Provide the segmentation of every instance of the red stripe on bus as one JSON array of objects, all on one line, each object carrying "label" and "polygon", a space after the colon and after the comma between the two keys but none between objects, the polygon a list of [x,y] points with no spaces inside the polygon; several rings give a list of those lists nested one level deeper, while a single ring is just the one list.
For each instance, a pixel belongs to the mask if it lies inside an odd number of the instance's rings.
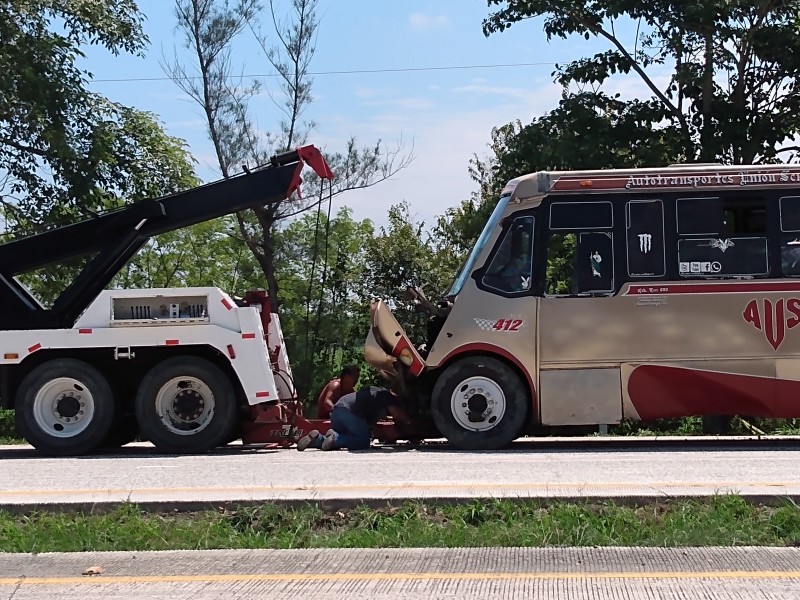
[{"label": "red stripe on bus", "polygon": [[82,328],[80,329],[79,330],[79,334],[90,334],[92,333],[92,329],[90,328]]},{"label": "red stripe on bus", "polygon": [[255,339],[256,335],[255,333],[243,333],[242,335],[242,339]]},{"label": "red stripe on bus", "polygon": [[165,342],[167,346],[173,345],[179,345],[179,340],[175,339],[169,339]]},{"label": "red stripe on bus", "polygon": [[231,310],[233,307],[233,306],[227,299],[223,298],[221,301],[227,310]]},{"label": "red stripe on bus", "polygon": [[28,352],[31,353],[32,353],[38,350],[42,347],[40,343],[38,343],[28,348]]},{"label": "red stripe on bus", "polygon": [[800,381],[741,374],[717,372],[663,365],[643,365],[635,367],[627,382],[628,393],[639,417],[643,420],[683,417],[693,415],[725,415],[740,414],[776,418],[794,418],[800,414],[797,399],[800,395]]},{"label": "red stripe on bus", "polygon": [[623,295],[649,295],[682,294],[731,293],[778,292],[800,292],[800,282],[739,282],[735,283],[700,283],[696,284],[632,285]]},{"label": "red stripe on bus", "polygon": [[256,392],[255,397],[258,398],[262,398],[269,397],[269,395],[270,395],[268,391],[263,391],[261,392]]},{"label": "red stripe on bus", "polygon": [[236,358],[236,354],[233,345],[229,344],[227,346],[227,350],[229,355],[232,360]]}]

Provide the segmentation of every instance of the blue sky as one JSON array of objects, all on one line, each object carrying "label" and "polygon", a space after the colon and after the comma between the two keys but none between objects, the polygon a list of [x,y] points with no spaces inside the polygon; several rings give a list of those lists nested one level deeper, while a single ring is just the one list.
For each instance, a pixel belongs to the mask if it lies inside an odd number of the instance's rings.
[{"label": "blue sky", "polygon": [[[357,218],[370,218],[378,224],[384,224],[389,206],[405,199],[416,217],[431,225],[437,215],[468,197],[476,187],[468,177],[468,160],[475,154],[486,155],[491,128],[519,118],[524,124],[556,106],[561,90],[551,82],[555,63],[586,56],[604,47],[576,38],[547,42],[540,20],[526,22],[486,39],[481,30],[482,19],[489,13],[485,0],[405,0],[396,3],[383,0],[320,0],[318,9],[321,20],[312,72],[538,63],[532,66],[349,74],[322,74],[314,76],[314,102],[306,116],[318,124],[309,141],[326,150],[340,150],[351,135],[366,145],[381,139],[391,147],[402,139],[408,148],[413,144],[414,162],[390,180],[366,190],[350,192],[337,198],[337,204],[350,206]],[[85,65],[95,78],[90,87],[114,100],[157,114],[170,134],[185,139],[198,162],[198,172],[205,181],[218,178],[200,110],[170,80],[128,81],[102,81],[112,79],[164,78],[160,62],[163,55],[172,56],[175,48],[183,54],[173,15],[173,2],[166,0],[139,0],[139,7],[147,17],[145,28],[151,43],[145,57],[113,56],[97,48],[89,49]],[[272,71],[248,31],[237,43],[236,57],[245,73],[265,75]],[[266,93],[254,100],[252,111],[261,129],[274,129],[281,115]],[[632,78],[618,82],[622,92],[637,93],[641,84]],[[265,89],[276,89],[274,78],[261,77]]]}]

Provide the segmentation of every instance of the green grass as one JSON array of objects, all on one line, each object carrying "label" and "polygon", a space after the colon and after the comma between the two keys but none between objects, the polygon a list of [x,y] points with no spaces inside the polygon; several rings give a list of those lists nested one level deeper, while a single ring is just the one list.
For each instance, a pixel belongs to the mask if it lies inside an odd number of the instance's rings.
[{"label": "green grass", "polygon": [[800,545],[800,508],[788,501],[780,506],[754,505],[737,496],[718,496],[704,501],[678,500],[630,507],[606,503],[601,504],[549,502],[473,501],[469,503],[436,506],[412,501],[399,506],[373,509],[362,506],[329,514],[310,504],[295,509],[270,504],[227,510],[190,513],[148,514],[130,503],[104,515],[38,513],[21,516],[0,512],[0,551],[19,552],[266,548],[443,547],[490,546],[620,546]]},{"label": "green grass", "polygon": [[25,442],[18,437],[15,428],[13,411],[0,409],[0,445],[15,444],[20,444]]}]

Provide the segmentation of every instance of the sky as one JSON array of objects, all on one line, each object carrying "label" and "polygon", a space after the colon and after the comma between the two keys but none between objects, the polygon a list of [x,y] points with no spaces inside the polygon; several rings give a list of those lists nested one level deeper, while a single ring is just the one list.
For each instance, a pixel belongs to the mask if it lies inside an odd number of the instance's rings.
[{"label": "sky", "polygon": [[[516,120],[526,123],[556,107],[561,91],[551,77],[556,65],[605,49],[601,44],[578,37],[548,42],[539,19],[519,23],[502,33],[484,37],[481,22],[490,12],[485,0],[319,0],[320,25],[311,70],[314,74],[313,101],[305,117],[317,123],[308,140],[325,151],[341,151],[352,136],[362,144],[371,146],[379,139],[390,149],[400,144],[415,157],[412,163],[389,180],[365,190],[349,192],[337,197],[335,206],[348,205],[357,219],[368,218],[383,226],[389,207],[405,200],[416,219],[432,226],[436,216],[470,196],[477,187],[467,172],[472,155],[486,156],[492,128]],[[177,56],[191,66],[191,59],[181,44],[181,34],[175,30],[174,3],[169,0],[138,0],[139,9],[148,17],[144,26],[151,43],[144,57],[113,56],[99,48],[88,49],[84,66],[94,75],[89,87],[115,101],[157,114],[169,134],[185,139],[198,164],[197,172],[205,182],[219,178],[201,110],[163,73],[163,58]],[[264,90],[250,107],[260,129],[275,129],[282,116],[268,92],[277,90],[273,71],[249,30],[237,40],[234,58],[236,71],[259,77]],[[634,77],[614,82],[625,95],[636,95],[642,88]],[[289,1],[276,0],[278,8]]]}]

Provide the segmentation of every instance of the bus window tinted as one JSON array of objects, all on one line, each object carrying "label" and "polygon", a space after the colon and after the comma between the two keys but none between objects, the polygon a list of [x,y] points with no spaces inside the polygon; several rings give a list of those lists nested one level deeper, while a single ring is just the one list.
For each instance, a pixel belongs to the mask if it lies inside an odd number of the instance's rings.
[{"label": "bus window tinted", "polygon": [[779,202],[781,231],[784,232],[800,232],[800,196],[790,196],[780,198]]},{"label": "bus window tinted", "polygon": [[721,233],[724,228],[724,216],[721,198],[688,198],[677,200],[677,219],[678,233],[682,235],[715,235]]},{"label": "bus window tinted", "polygon": [[737,237],[735,238],[717,238],[685,239],[679,240],[679,266],[680,274],[685,277],[698,276],[704,277],[725,276],[765,276],[768,272],[767,249],[767,241],[765,237]]},{"label": "bus window tinted", "polygon": [[527,292],[531,287],[533,235],[533,229],[534,221],[533,217],[522,217],[514,220],[511,226],[505,234],[482,280],[483,285],[503,292],[512,293]]},{"label": "bus window tinted", "polygon": [[662,277],[665,273],[664,224],[663,203],[659,200],[637,200],[626,203],[627,243],[627,254],[628,274],[632,277]]},{"label": "bus window tinted", "polygon": [[614,271],[613,240],[611,232],[580,232],[567,234],[555,233],[551,234],[548,244],[546,293],[552,295],[605,294],[614,292]]},{"label": "bus window tinted", "polygon": [[599,202],[554,202],[550,208],[550,230],[608,229],[613,228],[613,217],[612,204],[606,200]]}]

